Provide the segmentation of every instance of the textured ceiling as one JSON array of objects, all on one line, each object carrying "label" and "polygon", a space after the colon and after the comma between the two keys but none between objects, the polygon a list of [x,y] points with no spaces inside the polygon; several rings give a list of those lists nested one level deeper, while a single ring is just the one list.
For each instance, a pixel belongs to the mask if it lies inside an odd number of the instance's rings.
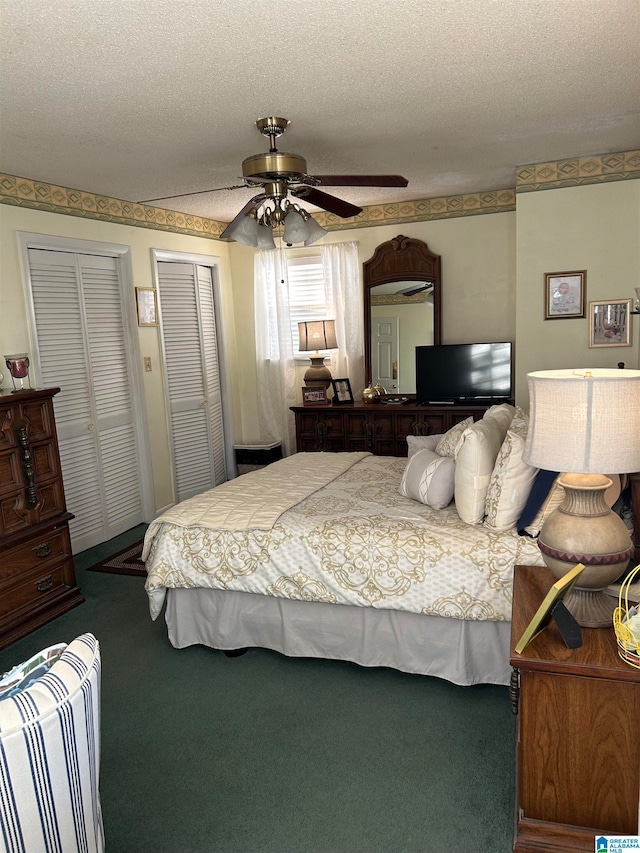
[{"label": "textured ceiling", "polygon": [[228,222],[255,191],[244,189],[177,198],[177,194],[237,184],[243,158],[266,150],[269,142],[258,133],[253,121],[268,114],[288,117],[292,123],[278,147],[306,157],[309,173],[400,173],[410,180],[407,189],[342,189],[329,191],[359,205],[513,187],[517,165],[640,148],[640,2],[636,0],[299,0],[0,0],[1,111],[0,116],[0,171],[132,201],[166,197],[156,205]]}]

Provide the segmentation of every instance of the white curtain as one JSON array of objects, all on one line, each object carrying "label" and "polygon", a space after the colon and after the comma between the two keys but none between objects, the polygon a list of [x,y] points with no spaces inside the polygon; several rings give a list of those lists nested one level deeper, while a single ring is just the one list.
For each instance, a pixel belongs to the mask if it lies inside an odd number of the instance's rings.
[{"label": "white curtain", "polygon": [[[294,418],[289,408],[297,403],[297,386],[289,306],[289,294],[285,253],[278,250],[257,251],[254,261],[254,296],[256,339],[258,413],[261,440],[281,441],[284,456],[296,451]],[[321,252],[328,302],[336,321],[338,350],[332,353],[331,368],[334,377],[349,377],[355,396],[364,386],[363,323],[363,301],[356,241],[321,246]]]},{"label": "white curtain", "polygon": [[334,378],[349,378],[354,395],[359,397],[365,385],[364,364],[364,331],[363,294],[359,269],[357,242],[347,242],[326,245],[321,247],[324,278],[331,312],[329,316],[335,318],[338,349],[331,353],[330,367]]}]

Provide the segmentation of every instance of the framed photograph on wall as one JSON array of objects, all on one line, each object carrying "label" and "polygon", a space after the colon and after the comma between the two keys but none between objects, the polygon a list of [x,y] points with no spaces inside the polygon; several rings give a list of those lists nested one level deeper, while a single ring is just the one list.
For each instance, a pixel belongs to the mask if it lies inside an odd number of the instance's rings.
[{"label": "framed photograph on wall", "polygon": [[349,378],[331,379],[334,394],[333,399],[333,404],[353,403],[354,399]]},{"label": "framed photograph on wall", "polygon": [[136,301],[139,326],[158,326],[157,310],[156,293],[155,289],[151,288],[136,287]]},{"label": "framed photograph on wall", "polygon": [[325,387],[317,386],[302,386],[302,400],[304,406],[328,405],[327,389]]},{"label": "framed photograph on wall", "polygon": [[593,301],[589,302],[589,315],[590,323],[589,348],[604,347],[620,347],[632,345],[632,330],[631,321],[632,299],[626,299]]},{"label": "framed photograph on wall", "polygon": [[545,319],[585,318],[586,270],[577,271],[545,273]]}]

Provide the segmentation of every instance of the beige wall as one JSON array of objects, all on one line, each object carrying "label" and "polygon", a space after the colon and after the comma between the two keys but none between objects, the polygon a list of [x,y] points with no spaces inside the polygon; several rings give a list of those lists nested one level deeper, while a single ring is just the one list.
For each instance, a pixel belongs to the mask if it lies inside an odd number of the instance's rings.
[{"label": "beige wall", "polygon": [[[212,240],[9,206],[0,204],[0,355],[9,352],[34,351],[29,336],[24,278],[20,257],[18,232],[27,232],[130,246],[133,271],[133,286],[153,287],[151,249],[206,255],[212,256],[212,262],[219,262],[220,278],[223,294],[223,330],[228,350],[231,383],[234,405],[234,422],[239,423],[241,414],[236,365],[234,319],[228,244]],[[160,339],[157,327],[137,327],[141,357],[151,357],[153,369],[151,373],[143,373],[145,398],[153,472],[155,508],[165,507],[173,502],[163,380],[160,369]]]},{"label": "beige wall", "polygon": [[[632,180],[519,194],[517,198],[517,227],[516,400],[528,409],[526,374],[534,370],[576,367],[615,367],[622,361],[629,368],[639,368],[640,317],[632,316],[632,347],[589,348],[588,301],[593,300],[631,298],[640,282],[640,180]],[[544,273],[587,269],[586,292],[587,318],[544,320]]]}]

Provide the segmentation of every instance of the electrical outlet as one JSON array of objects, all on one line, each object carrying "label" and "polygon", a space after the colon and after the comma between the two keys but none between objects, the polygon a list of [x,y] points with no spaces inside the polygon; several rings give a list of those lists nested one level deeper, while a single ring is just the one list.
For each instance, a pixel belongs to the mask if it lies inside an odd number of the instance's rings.
[{"label": "electrical outlet", "polygon": [[145,372],[151,372],[152,368],[151,357],[144,357],[144,368]]}]

